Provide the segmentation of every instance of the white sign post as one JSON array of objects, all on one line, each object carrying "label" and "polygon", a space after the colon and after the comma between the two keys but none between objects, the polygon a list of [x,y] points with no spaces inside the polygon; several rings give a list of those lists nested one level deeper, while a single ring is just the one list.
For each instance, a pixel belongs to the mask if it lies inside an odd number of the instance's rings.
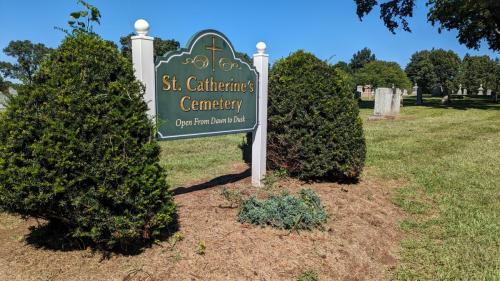
[{"label": "white sign post", "polygon": [[252,176],[252,185],[259,187],[263,186],[263,180],[266,174],[267,135],[267,112],[268,90],[268,71],[269,59],[268,54],[265,54],[266,46],[265,42],[260,42],[256,45],[257,53],[253,55],[253,62],[259,74],[258,99],[258,110],[259,108],[257,126],[256,130],[252,133],[252,162],[251,166]]},{"label": "white sign post", "polygon": [[[263,180],[266,174],[267,118],[268,82],[268,71],[269,59],[267,54],[265,54],[266,46],[265,42],[259,42],[256,46],[257,52],[253,57],[253,63],[259,75],[258,96],[258,110],[257,127],[252,133],[252,162],[251,167],[252,173],[251,177],[252,185],[258,187],[263,186]],[[146,86],[144,98],[148,106],[148,116],[154,120],[156,117],[156,107],[155,76],[153,37],[147,36],[149,29],[149,25],[144,19],[140,19],[135,22],[134,27],[137,35],[131,37],[132,45],[132,61],[136,78]]]},{"label": "white sign post", "polygon": [[146,36],[149,30],[149,26],[148,22],[142,19],[140,19],[135,22],[134,27],[137,35],[131,37],[132,49],[132,61],[136,78],[145,85],[145,93],[144,98],[148,106],[148,116],[153,119],[156,115],[155,96],[155,80],[154,57],[154,49],[153,47],[154,37]]}]

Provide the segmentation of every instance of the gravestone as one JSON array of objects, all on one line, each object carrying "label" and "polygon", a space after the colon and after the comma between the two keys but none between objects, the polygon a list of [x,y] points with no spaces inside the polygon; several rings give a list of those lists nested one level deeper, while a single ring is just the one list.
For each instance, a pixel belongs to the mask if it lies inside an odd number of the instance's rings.
[{"label": "gravestone", "polygon": [[408,91],[409,90],[405,89],[404,88],[402,96],[403,95],[404,96],[408,96]]},{"label": "gravestone", "polygon": [[418,90],[418,86],[416,82],[414,86],[413,86],[411,95],[417,95]]},{"label": "gravestone", "polygon": [[487,89],[486,95],[489,96],[493,95],[492,94],[492,90],[491,89]]},{"label": "gravestone", "polygon": [[463,95],[466,96],[467,96],[468,92],[466,88],[464,88],[462,92]]},{"label": "gravestone", "polygon": [[362,98],[363,97],[370,99],[372,98],[374,94],[373,89],[371,85],[365,85],[363,88]]},{"label": "gravestone", "polygon": [[400,113],[401,91],[398,92],[395,88],[377,88],[375,91],[375,96],[374,115],[369,118],[369,120],[377,120],[389,118],[393,118]]},{"label": "gravestone", "polygon": [[459,84],[459,90],[457,91],[457,95],[462,95],[462,84]]},{"label": "gravestone", "polygon": [[413,88],[413,90],[415,91],[416,99],[416,103],[414,104],[418,105],[422,105],[423,103],[422,94],[421,90],[418,86],[416,82],[415,85]]},{"label": "gravestone", "polygon": [[442,87],[438,86],[440,87],[434,87],[431,92],[431,94],[433,97],[442,96],[443,92],[443,91]]},{"label": "gravestone", "polygon": [[483,92],[484,90],[481,83],[479,89],[478,87],[478,91],[477,95],[483,95],[484,93]]}]

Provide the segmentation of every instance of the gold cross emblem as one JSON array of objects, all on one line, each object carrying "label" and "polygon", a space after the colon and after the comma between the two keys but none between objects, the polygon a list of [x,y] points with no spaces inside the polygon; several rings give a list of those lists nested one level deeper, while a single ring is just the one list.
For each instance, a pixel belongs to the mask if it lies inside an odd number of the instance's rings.
[{"label": "gold cross emblem", "polygon": [[215,36],[212,36],[212,45],[210,46],[206,46],[206,49],[212,51],[212,70],[214,73],[215,69],[215,52],[218,51],[222,51],[222,49],[221,48],[217,48],[215,44]]}]

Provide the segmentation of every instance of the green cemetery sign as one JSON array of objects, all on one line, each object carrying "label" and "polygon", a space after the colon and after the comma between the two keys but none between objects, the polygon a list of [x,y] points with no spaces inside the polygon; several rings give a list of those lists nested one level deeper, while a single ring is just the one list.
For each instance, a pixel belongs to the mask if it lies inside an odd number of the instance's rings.
[{"label": "green cemetery sign", "polygon": [[173,139],[253,131],[257,125],[257,117],[258,75],[256,69],[237,55],[231,43],[222,33],[212,30],[204,30],[194,35],[189,42],[187,48],[167,53],[164,57],[158,57],[155,63],[156,75],[156,109],[158,129],[158,135],[160,139]]}]

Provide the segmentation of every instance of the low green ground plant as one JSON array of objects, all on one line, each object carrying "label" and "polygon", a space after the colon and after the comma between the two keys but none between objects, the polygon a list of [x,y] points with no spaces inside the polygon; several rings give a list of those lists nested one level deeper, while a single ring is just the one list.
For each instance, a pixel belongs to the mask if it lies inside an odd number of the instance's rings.
[{"label": "low green ground plant", "polygon": [[309,270],[304,272],[297,278],[297,281],[317,281],[319,280],[319,276],[317,272],[313,270]]},{"label": "low green ground plant", "polygon": [[295,196],[285,192],[280,195],[272,195],[268,198],[264,200],[259,200],[254,195],[243,202],[238,216],[238,220],[243,223],[249,223],[264,226],[270,226],[282,229],[308,229],[321,228],[327,219],[327,214],[322,204],[318,195],[313,191],[309,189],[302,189],[297,196]]}]

